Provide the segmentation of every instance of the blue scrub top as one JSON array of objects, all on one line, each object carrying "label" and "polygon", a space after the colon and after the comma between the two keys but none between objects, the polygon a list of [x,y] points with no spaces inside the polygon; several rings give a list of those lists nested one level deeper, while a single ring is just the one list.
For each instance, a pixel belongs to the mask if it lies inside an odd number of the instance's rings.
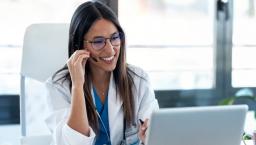
[{"label": "blue scrub top", "polygon": [[[104,104],[102,104],[102,103],[99,96],[98,95],[95,88],[93,86],[93,90],[95,102],[96,108],[100,116],[102,120],[102,122],[101,122],[100,118],[98,118],[99,126],[100,128],[99,133],[96,137],[96,141],[95,145],[101,145],[105,144],[107,145],[111,145],[110,138],[109,140],[108,135],[110,136],[109,126],[108,113],[108,94],[106,97]],[[105,128],[104,128],[102,123],[105,123],[104,124]]]}]

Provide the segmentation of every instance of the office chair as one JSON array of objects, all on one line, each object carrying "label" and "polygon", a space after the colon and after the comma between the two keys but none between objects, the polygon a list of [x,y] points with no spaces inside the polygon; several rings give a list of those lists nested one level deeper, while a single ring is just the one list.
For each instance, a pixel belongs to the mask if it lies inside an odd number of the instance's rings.
[{"label": "office chair", "polygon": [[32,24],[27,28],[25,33],[22,54],[21,72],[20,89],[20,115],[21,133],[22,137],[21,142],[22,145],[38,145],[39,141],[43,141],[42,144],[50,144],[51,138],[50,133],[45,123],[45,118],[48,114],[47,113],[46,98],[45,96],[46,92],[43,83],[46,79],[53,75],[57,70],[63,67],[68,58],[68,32],[69,24],[53,24],[45,23],[43,24]]}]

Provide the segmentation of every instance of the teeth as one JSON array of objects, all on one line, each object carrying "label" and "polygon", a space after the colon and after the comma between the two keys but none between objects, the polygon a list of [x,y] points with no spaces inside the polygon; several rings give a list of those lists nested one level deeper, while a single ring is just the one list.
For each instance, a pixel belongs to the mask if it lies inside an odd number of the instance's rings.
[{"label": "teeth", "polygon": [[103,60],[108,61],[112,60],[114,57],[115,56],[110,56],[112,57],[108,57],[102,58]]}]

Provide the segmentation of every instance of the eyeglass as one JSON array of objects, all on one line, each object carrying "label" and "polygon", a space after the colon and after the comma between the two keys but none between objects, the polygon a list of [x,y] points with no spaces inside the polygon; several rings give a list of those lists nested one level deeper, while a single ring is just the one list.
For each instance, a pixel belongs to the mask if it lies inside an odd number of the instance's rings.
[{"label": "eyeglass", "polygon": [[93,48],[93,49],[98,50],[100,50],[105,47],[107,39],[109,39],[112,46],[119,46],[121,43],[122,34],[119,32],[115,32],[117,33],[113,33],[110,38],[106,38],[101,36],[96,37],[92,40],[91,41],[87,40],[84,40],[84,42],[91,43],[91,44]]}]

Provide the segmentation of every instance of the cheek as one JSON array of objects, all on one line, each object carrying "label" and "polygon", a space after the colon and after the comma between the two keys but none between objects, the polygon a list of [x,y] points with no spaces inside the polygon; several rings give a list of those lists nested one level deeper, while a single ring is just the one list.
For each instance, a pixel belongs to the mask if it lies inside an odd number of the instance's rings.
[{"label": "cheek", "polygon": [[89,44],[88,43],[84,43],[83,47],[85,49],[83,50],[88,50]]},{"label": "cheek", "polygon": [[87,50],[91,53],[89,54],[95,56],[100,56],[100,53],[90,50]]},{"label": "cheek", "polygon": [[88,50],[86,51],[90,52],[90,56],[96,57],[100,56],[100,53],[102,52],[96,52],[93,48],[89,47],[83,49]]},{"label": "cheek", "polygon": [[118,55],[120,54],[120,47],[116,47],[115,49],[114,47],[114,50],[117,56]]}]

